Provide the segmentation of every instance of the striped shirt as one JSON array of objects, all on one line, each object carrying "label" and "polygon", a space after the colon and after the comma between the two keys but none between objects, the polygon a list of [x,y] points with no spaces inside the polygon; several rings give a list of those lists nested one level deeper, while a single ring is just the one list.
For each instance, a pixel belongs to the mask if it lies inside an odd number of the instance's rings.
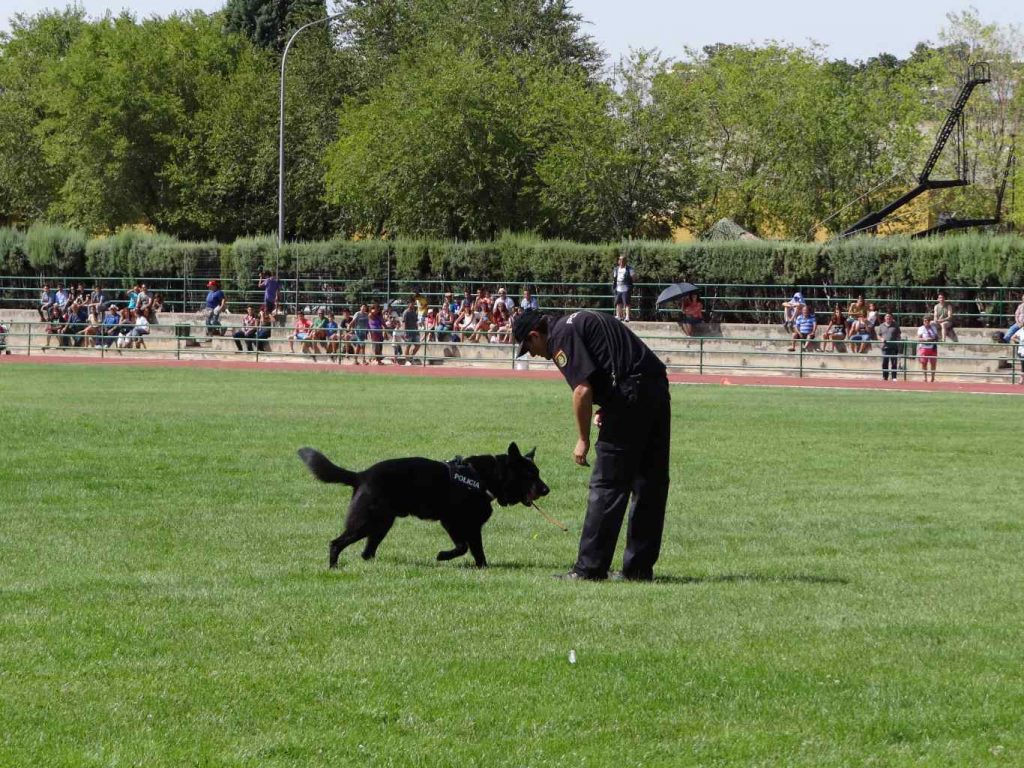
[{"label": "striped shirt", "polygon": [[816,324],[816,320],[815,315],[811,314],[805,315],[802,314],[795,317],[794,324],[797,331],[802,334],[809,334],[814,331]]}]

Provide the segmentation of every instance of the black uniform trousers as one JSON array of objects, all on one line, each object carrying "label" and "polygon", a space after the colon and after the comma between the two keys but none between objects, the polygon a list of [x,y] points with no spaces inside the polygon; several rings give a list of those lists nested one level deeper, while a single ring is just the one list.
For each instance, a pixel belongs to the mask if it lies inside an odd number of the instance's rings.
[{"label": "black uniform trousers", "polygon": [[888,380],[891,372],[891,377],[894,382],[898,377],[899,345],[891,343],[883,343],[881,351],[882,353],[882,370],[883,380]]},{"label": "black uniform trousers", "polygon": [[636,403],[603,407],[602,424],[596,444],[596,456],[590,482],[588,505],[574,571],[591,578],[603,578],[608,574],[628,503],[632,493],[623,563],[624,576],[636,578],[651,578],[660,551],[669,481],[670,421],[670,399],[667,378],[662,374],[642,379]]}]

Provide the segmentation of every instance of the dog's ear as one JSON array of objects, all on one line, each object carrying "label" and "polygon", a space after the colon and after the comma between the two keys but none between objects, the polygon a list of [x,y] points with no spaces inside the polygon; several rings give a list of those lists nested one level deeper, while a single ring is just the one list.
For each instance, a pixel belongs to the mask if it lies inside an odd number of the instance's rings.
[{"label": "dog's ear", "polygon": [[516,443],[512,442],[509,446],[507,452],[509,456],[516,458],[520,458],[521,456],[519,449]]},{"label": "dog's ear", "polygon": [[536,451],[536,446],[529,451],[529,452],[524,455],[524,458],[528,459],[532,461],[534,460],[535,453]]}]

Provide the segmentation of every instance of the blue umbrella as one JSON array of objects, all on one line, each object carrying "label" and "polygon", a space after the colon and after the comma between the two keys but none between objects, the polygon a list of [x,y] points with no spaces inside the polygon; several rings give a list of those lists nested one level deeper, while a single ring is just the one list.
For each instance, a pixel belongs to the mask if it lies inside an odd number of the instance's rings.
[{"label": "blue umbrella", "polygon": [[686,295],[699,292],[698,287],[691,283],[686,282],[672,284],[661,292],[658,297],[656,302],[659,306],[666,303],[680,298]]}]

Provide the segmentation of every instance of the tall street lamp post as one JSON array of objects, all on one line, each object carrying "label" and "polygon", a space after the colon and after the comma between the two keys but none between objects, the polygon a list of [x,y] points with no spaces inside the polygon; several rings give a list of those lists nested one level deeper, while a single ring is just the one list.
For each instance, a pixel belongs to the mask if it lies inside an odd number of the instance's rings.
[{"label": "tall street lamp post", "polygon": [[287,55],[292,44],[298,35],[306,29],[312,26],[329,22],[344,15],[343,13],[337,13],[318,20],[307,23],[297,29],[291,36],[287,42],[282,57],[280,79],[279,149],[279,174],[278,197],[278,248],[282,246],[284,239],[284,196],[285,174],[285,155],[284,151],[285,133],[285,76]]}]

